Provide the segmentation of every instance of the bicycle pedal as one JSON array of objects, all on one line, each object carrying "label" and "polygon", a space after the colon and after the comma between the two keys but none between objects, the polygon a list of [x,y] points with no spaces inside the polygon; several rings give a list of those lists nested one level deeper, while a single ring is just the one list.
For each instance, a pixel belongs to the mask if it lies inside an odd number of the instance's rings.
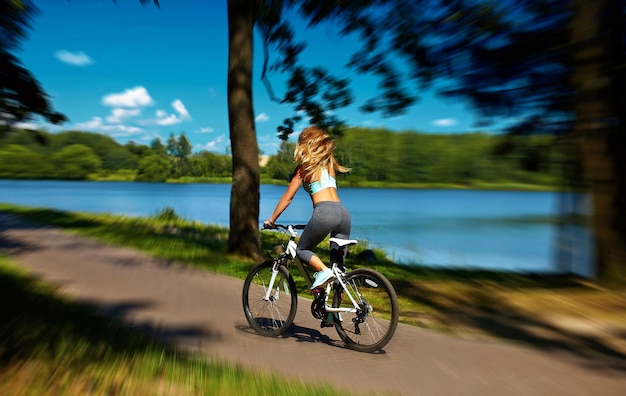
[{"label": "bicycle pedal", "polygon": [[334,325],[332,322],[328,322],[324,320],[322,320],[321,323],[320,327],[322,328],[333,327]]},{"label": "bicycle pedal", "polygon": [[318,287],[319,288],[312,289],[311,292],[313,295],[317,296],[319,292],[320,293],[321,293],[325,291],[324,288]]}]

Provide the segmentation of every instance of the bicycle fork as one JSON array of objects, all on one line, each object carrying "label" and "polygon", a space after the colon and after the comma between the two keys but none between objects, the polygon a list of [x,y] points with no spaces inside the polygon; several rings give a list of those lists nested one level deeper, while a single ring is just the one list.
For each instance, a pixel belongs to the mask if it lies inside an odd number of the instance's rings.
[{"label": "bicycle fork", "polygon": [[275,295],[273,297],[271,296],[277,276],[279,273],[279,261],[274,261],[272,269],[272,273],[266,292],[263,298],[264,301],[279,300],[280,285],[278,285]]},{"label": "bicycle fork", "polygon": [[[294,240],[295,236],[293,229],[290,229],[291,234],[291,238],[288,242],[286,248],[286,252],[273,262],[272,270],[272,274],[268,286],[266,293],[263,299],[265,301],[271,301],[271,296],[276,279],[276,278],[279,273],[279,267],[282,261],[285,257],[289,257],[293,260],[296,256],[297,245]],[[280,285],[278,285],[274,297],[275,301],[279,299]]]}]

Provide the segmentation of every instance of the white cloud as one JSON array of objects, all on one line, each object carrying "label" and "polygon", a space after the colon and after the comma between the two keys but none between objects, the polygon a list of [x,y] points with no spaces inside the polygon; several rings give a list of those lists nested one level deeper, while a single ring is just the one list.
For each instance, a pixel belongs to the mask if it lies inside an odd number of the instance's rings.
[{"label": "white cloud", "polygon": [[214,132],[214,129],[209,127],[202,127],[204,128],[200,128],[199,132],[202,133],[210,133]]},{"label": "white cloud", "polygon": [[118,124],[123,122],[127,119],[131,117],[137,116],[141,114],[141,109],[131,109],[115,108],[111,110],[111,115],[106,118],[106,121],[113,124]]},{"label": "white cloud", "polygon": [[76,126],[78,127],[92,130],[101,128],[103,125],[102,118],[100,117],[93,117],[91,120],[83,123],[77,123]]},{"label": "white cloud", "polygon": [[156,110],[155,114],[156,118],[155,120],[144,121],[143,124],[152,124],[162,126],[166,126],[179,124],[185,121],[191,120],[191,117],[181,100],[175,100],[171,105],[178,114],[169,114],[165,111],[160,109]]},{"label": "white cloud", "polygon": [[105,133],[112,136],[125,136],[142,133],[144,131],[140,128],[131,126],[121,125],[110,125],[104,124],[101,117],[93,117],[91,120],[83,123],[77,123],[76,126],[78,128],[89,131],[95,131]]},{"label": "white cloud", "polygon": [[185,105],[180,100],[176,99],[173,103],[172,101],[172,106],[179,114],[182,118],[183,119],[191,119],[190,115],[186,109]]},{"label": "white cloud", "polygon": [[446,118],[442,119],[434,120],[432,123],[433,125],[441,127],[448,127],[456,125],[458,123],[456,119],[449,118]]},{"label": "white cloud", "polygon": [[108,133],[114,136],[124,136],[137,134],[145,132],[140,128],[132,126],[120,125],[106,125],[102,127],[103,131]]},{"label": "white cloud", "polygon": [[267,122],[269,120],[269,116],[264,113],[260,113],[255,119],[255,122]]},{"label": "white cloud", "polygon": [[76,52],[72,52],[62,49],[64,50],[59,50],[54,53],[54,56],[62,62],[70,65],[77,66],[86,66],[96,63],[87,55],[81,51]]},{"label": "white cloud", "polygon": [[115,93],[104,96],[102,100],[102,103],[107,106],[118,107],[139,107],[152,105],[154,103],[147,91],[143,86],[138,86],[131,89],[128,89],[121,93]]},{"label": "white cloud", "polygon": [[225,135],[220,135],[211,141],[203,145],[201,144],[196,145],[197,148],[201,151],[221,151],[225,149],[224,145],[223,147],[223,143],[225,140]]},{"label": "white cloud", "polygon": [[180,118],[173,114],[167,116],[164,114],[160,115],[162,116],[157,116],[157,119],[153,122],[157,125],[162,126],[174,125],[179,124],[183,121]]}]

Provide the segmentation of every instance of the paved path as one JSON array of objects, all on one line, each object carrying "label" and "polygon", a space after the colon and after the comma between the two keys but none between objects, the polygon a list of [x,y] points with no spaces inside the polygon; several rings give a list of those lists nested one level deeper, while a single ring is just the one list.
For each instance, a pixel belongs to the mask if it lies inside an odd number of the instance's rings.
[{"label": "paved path", "polygon": [[166,339],[217,358],[257,370],[262,370],[308,381],[325,380],[338,388],[357,392],[405,395],[561,395],[568,396],[583,395],[626,396],[626,362],[591,361],[562,352],[550,353],[497,343],[462,340],[427,330],[400,325],[394,338],[381,354],[364,354],[345,349],[333,329],[319,329],[319,322],[310,315],[308,302],[302,302],[292,331],[283,338],[266,338],[254,334],[248,326],[241,308],[241,280],[186,268],[149,257],[131,250],[114,247],[69,235],[61,230],[26,222],[16,217],[0,212],[0,253],[8,254],[35,274],[59,286],[68,295]]}]

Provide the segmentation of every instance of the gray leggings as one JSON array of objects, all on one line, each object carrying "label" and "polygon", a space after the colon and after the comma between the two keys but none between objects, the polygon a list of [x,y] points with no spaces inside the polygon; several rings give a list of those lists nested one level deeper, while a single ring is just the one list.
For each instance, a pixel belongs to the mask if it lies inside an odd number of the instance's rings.
[{"label": "gray leggings", "polygon": [[[351,224],[351,219],[349,214],[341,202],[327,201],[323,201],[314,206],[313,214],[302,233],[297,246],[297,257],[303,262],[308,264],[313,256],[317,256],[312,250],[327,236],[348,239],[350,238]],[[331,260],[333,260],[333,255],[338,253],[336,244],[331,244]]]}]

